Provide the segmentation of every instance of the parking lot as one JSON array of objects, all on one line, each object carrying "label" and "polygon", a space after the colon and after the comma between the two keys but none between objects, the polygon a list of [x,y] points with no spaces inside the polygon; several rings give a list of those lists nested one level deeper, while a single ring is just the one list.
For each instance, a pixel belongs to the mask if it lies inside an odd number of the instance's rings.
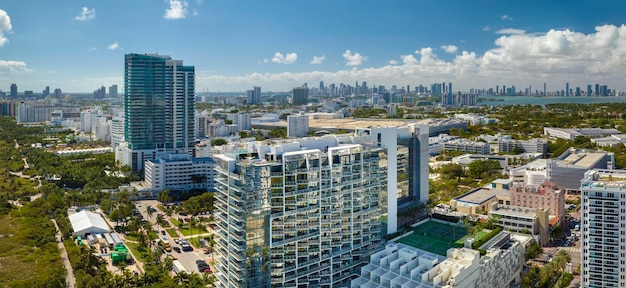
[{"label": "parking lot", "polygon": [[[135,203],[136,206],[144,218],[146,220],[153,224],[154,229],[158,231],[157,233],[160,238],[169,241],[172,248],[172,251],[163,255],[163,257],[169,256],[178,260],[184,267],[187,271],[199,273],[198,267],[198,263],[204,262],[208,264],[213,260],[208,257],[212,255],[205,254],[203,249],[198,247],[194,247],[188,242],[189,246],[180,243],[179,239],[186,239],[181,233],[178,237],[172,237],[161,227],[157,223],[157,215],[162,214],[165,219],[169,222],[169,217],[162,211],[158,209],[159,202],[155,200],[142,200]],[[146,209],[146,205],[154,208],[152,215],[148,215]]]}]

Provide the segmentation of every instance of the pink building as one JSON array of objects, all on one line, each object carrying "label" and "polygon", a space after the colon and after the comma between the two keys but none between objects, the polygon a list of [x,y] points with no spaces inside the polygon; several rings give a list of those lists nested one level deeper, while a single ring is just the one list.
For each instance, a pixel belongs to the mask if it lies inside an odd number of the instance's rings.
[{"label": "pink building", "polygon": [[[538,186],[515,186],[510,189],[510,193],[511,205],[533,208],[544,208],[548,209],[551,216],[551,223],[563,222],[565,215],[565,208],[564,191],[558,187],[555,183],[549,182],[545,182]],[[558,220],[554,221],[552,216],[558,217]]]}]

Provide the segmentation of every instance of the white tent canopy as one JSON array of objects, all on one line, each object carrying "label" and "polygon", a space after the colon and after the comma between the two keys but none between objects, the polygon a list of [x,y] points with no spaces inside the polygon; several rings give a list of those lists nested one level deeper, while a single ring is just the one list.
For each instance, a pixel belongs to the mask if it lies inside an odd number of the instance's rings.
[{"label": "white tent canopy", "polygon": [[68,217],[74,231],[74,235],[83,237],[87,234],[109,233],[109,227],[104,220],[100,215],[92,212],[86,211],[82,211],[77,213],[73,214]]}]

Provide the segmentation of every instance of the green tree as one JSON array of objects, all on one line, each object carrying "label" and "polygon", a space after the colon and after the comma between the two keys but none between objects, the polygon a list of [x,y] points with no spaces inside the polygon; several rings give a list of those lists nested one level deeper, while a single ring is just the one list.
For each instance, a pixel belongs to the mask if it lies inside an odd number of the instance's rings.
[{"label": "green tree", "polygon": [[222,138],[216,138],[218,139],[214,139],[211,141],[211,145],[214,146],[220,146],[224,145],[228,143],[228,141]]},{"label": "green tree", "polygon": [[498,175],[501,168],[499,162],[495,160],[477,160],[469,163],[468,166],[468,172],[470,177],[477,178],[487,178],[492,177]]},{"label": "green tree", "polygon": [[543,254],[543,249],[535,240],[531,240],[531,241],[527,250],[526,251],[525,255],[526,259],[536,259],[539,255]]},{"label": "green tree", "polygon": [[439,173],[441,176],[443,180],[457,179],[457,180],[461,178],[463,175],[463,169],[459,164],[451,163],[450,164],[446,164],[442,165],[439,169]]}]

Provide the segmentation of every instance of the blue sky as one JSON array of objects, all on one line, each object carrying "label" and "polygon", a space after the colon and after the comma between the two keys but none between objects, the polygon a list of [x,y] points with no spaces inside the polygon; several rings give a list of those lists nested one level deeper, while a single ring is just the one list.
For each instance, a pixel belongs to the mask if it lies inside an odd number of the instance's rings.
[{"label": "blue sky", "polygon": [[515,84],[520,90],[532,84],[533,90],[548,82],[548,90],[562,90],[566,81],[573,87],[597,83],[606,84],[613,89],[626,90],[626,52],[625,1],[368,1],[298,1],[122,0],[90,1],[0,0],[0,90],[7,91],[11,83],[17,83],[20,90],[40,91],[46,86],[62,88],[66,92],[90,92],[102,85],[118,84],[122,88],[124,53],[156,53],[169,55],[197,68],[197,91],[242,91],[259,84],[266,91],[285,91],[304,82],[316,87],[321,79],[327,84],[367,81],[369,85],[429,85],[435,82],[453,82],[455,91]]}]

